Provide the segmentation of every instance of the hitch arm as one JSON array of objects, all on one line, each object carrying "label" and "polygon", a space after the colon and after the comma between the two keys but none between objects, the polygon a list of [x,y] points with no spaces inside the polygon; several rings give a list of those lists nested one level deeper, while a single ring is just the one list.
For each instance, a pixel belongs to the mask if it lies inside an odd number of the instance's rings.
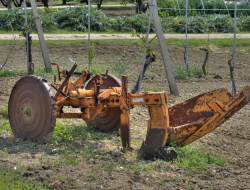
[{"label": "hitch arm", "polygon": [[68,83],[69,79],[74,72],[74,71],[78,65],[79,64],[75,63],[70,71],[67,76],[58,90],[55,96],[55,99],[57,99],[57,98],[60,94],[67,83]]}]

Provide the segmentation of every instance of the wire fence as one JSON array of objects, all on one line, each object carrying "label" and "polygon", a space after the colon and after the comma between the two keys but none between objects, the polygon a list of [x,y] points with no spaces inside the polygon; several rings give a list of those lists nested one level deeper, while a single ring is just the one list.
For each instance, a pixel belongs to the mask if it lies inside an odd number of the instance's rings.
[{"label": "wire fence", "polygon": [[[20,74],[24,74],[26,69],[27,69],[25,64],[22,64],[25,62],[26,58],[25,44],[19,44],[16,39],[15,44],[11,45],[5,46],[5,51],[0,52],[1,61],[0,68],[1,69],[7,72],[15,71]],[[180,65],[186,62],[186,69],[188,69],[188,64],[194,64],[188,60],[195,60],[191,57],[194,55],[189,55],[189,51],[192,53],[193,49],[187,45],[188,33],[189,32],[195,29],[196,25],[190,24],[187,13],[185,25],[179,26],[185,32],[186,38],[186,42],[185,49],[186,53],[179,48],[176,55],[171,54],[171,59],[174,65]],[[0,77],[0,84],[2,87],[0,90],[0,110],[8,104],[8,100],[11,90],[10,86],[13,86],[20,75],[17,77]],[[178,9],[170,8],[158,8],[158,10],[176,10],[180,15],[182,10],[186,12],[194,10],[199,11],[204,11],[205,14],[208,11],[214,10],[223,11],[235,11],[237,16],[237,11],[249,11],[250,9],[237,9],[239,10],[231,9],[186,9],[176,8]],[[33,60],[36,64],[35,68],[44,68],[41,52],[38,46],[35,47],[32,47],[32,52]],[[218,33],[224,32],[227,30],[226,32],[234,32],[234,40],[236,39],[236,27],[249,26],[246,24],[238,24],[237,26],[235,21],[233,29],[231,25],[227,28],[217,28],[216,31]],[[210,35],[211,29],[214,29],[214,24],[209,22],[208,25],[203,25],[203,32],[207,33],[207,40],[210,41]],[[70,67],[69,61],[64,57],[59,60],[51,60],[54,62],[62,62],[62,69],[69,69]],[[88,61],[86,55],[76,56],[74,54],[74,59],[78,62],[83,62],[87,63]],[[235,57],[235,50],[237,46],[235,40],[232,44],[233,60],[233,65],[235,69],[235,62],[238,60]],[[136,53],[132,59],[127,61],[128,64],[122,68],[123,72],[137,59]],[[196,64],[203,62],[205,55],[204,51],[197,56]],[[177,60],[175,58],[177,54],[181,58]],[[228,61],[224,60],[225,64]],[[82,51],[88,51],[86,49]],[[223,50],[217,50],[220,52]],[[225,66],[228,67],[228,65]]]},{"label": "wire fence", "polygon": [[[234,40],[232,45],[233,49],[233,57],[231,69],[232,70],[231,74],[232,86],[232,95],[234,96],[236,95],[235,82],[235,59],[236,53],[235,55],[236,45],[236,32],[237,26],[236,22],[237,12],[242,11],[249,11],[250,9],[237,9],[237,0],[235,0],[234,5],[234,9],[228,9],[226,2],[223,0],[224,4],[225,2],[226,9],[207,9],[204,7],[203,0],[201,0],[201,1],[203,8],[201,9],[190,9],[188,4],[188,0],[186,0],[186,7],[185,9],[181,9],[179,5],[178,0],[176,0],[176,1],[178,5],[178,9],[174,8],[158,8],[158,10],[175,10],[179,12],[179,15],[181,15],[181,11],[185,11],[185,17],[186,15],[185,24],[185,33],[186,37],[185,52],[185,58],[186,72],[188,72],[188,62],[187,53],[188,55],[187,48],[187,40],[188,36],[187,35],[188,31],[188,27],[192,27],[192,25],[190,26],[188,26],[189,19],[188,21],[188,11],[204,11],[204,14],[206,14],[206,11],[228,11],[229,18],[230,16],[229,11],[234,11],[234,15],[233,13],[234,19],[234,27],[233,25]],[[210,24],[207,26],[208,38],[208,42],[209,40],[209,30],[211,25]],[[250,5],[248,1],[247,1],[248,4],[250,8]],[[240,25],[243,26],[244,24]],[[209,16],[210,18],[210,13]]]}]

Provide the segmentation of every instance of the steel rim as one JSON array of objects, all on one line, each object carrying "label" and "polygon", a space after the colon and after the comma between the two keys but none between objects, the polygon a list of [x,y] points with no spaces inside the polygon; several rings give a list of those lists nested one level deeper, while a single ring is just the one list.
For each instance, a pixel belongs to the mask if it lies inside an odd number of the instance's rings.
[{"label": "steel rim", "polygon": [[56,118],[56,104],[52,97],[54,96],[49,86],[42,78],[31,75],[22,78],[17,82],[13,88],[10,96],[8,109],[10,125],[12,129],[14,135],[18,138],[27,138],[31,140],[34,140],[40,143],[44,142],[50,138],[53,132],[55,126]]}]

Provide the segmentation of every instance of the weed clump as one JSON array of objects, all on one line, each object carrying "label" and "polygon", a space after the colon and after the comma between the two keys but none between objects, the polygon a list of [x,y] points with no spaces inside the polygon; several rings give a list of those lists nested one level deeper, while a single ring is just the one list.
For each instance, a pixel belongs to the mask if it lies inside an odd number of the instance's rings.
[{"label": "weed clump", "polygon": [[213,153],[209,153],[209,151],[205,148],[192,148],[191,145],[189,145],[182,147],[177,146],[177,145],[173,138],[173,133],[171,133],[170,136],[171,141],[170,144],[171,147],[167,149],[169,150],[173,150],[177,151],[178,155],[177,159],[173,161],[173,163],[180,167],[187,169],[193,169],[202,168],[214,164],[220,166],[225,166],[229,164],[227,163],[226,163],[224,158],[221,158],[217,156],[217,155]]},{"label": "weed clump", "polygon": [[181,148],[179,147],[175,147],[175,149],[178,153],[178,158],[173,162],[178,166],[187,169],[191,169],[202,168],[211,165],[226,166],[229,164],[227,163],[226,163],[224,158],[221,158],[216,155],[216,154],[211,153],[210,154],[206,148],[193,148],[189,145]]},{"label": "weed clump", "polygon": [[174,68],[174,75],[176,79],[186,80],[192,78],[196,77],[200,77],[202,74],[202,70],[198,65],[194,64],[193,64],[188,67],[188,72],[186,72],[186,68],[185,65],[177,66],[179,67]]}]

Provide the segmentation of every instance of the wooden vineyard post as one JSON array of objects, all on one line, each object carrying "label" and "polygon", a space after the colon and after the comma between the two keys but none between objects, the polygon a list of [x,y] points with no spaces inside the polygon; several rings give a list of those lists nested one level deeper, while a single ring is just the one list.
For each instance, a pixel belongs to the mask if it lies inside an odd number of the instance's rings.
[{"label": "wooden vineyard post", "polygon": [[[179,96],[179,94],[174,76],[174,75],[170,59],[165,39],[161,25],[158,14],[158,11],[156,5],[156,1],[153,8],[153,18],[154,26],[156,33],[159,45],[160,45],[161,52],[162,56],[166,74],[168,79],[169,85],[170,90],[171,94],[176,95],[174,96]],[[148,4],[151,5],[151,0],[148,0]]]},{"label": "wooden vineyard post", "polygon": [[44,61],[46,70],[47,72],[51,72],[52,71],[51,67],[51,63],[50,61],[48,52],[44,37],[41,24],[37,8],[35,0],[30,0],[31,5],[35,21],[38,34],[40,45],[41,48]]}]

